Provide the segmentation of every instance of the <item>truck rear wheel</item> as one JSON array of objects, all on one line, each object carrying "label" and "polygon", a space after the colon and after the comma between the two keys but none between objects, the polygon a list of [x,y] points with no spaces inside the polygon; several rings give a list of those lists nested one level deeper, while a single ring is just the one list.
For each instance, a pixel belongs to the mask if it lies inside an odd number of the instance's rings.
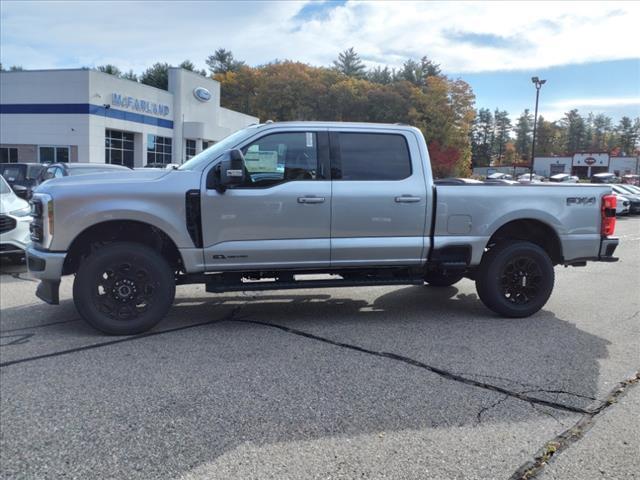
[{"label": "truck rear wheel", "polygon": [[175,296],[175,280],[174,273],[163,257],[153,249],[139,244],[127,242],[119,242],[104,246],[92,253],[82,261],[75,278],[73,288],[74,302],[79,313],[91,326],[105,333],[113,335],[129,335],[143,332],[155,326],[165,315],[171,306]]},{"label": "truck rear wheel", "polygon": [[488,251],[483,258],[476,277],[476,288],[479,298],[488,308],[501,315],[508,317],[527,317],[537,312],[544,306],[551,294],[554,283],[554,271],[552,262],[548,254],[540,247],[530,242],[522,241],[509,241],[495,246]]},{"label": "truck rear wheel", "polygon": [[464,278],[464,272],[452,272],[446,273],[438,271],[434,271],[426,273],[424,278],[425,282],[427,282],[429,286],[436,287],[447,287],[452,285]]}]

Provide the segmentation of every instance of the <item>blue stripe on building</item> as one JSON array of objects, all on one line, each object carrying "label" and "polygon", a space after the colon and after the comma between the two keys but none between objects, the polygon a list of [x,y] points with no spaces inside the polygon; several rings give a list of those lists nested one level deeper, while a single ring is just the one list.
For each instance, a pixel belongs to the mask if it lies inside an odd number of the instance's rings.
[{"label": "blue stripe on building", "polygon": [[106,108],[102,105],[71,103],[69,104],[0,104],[0,114],[88,114],[128,121],[150,125],[164,128],[173,129],[173,121],[128,111],[111,108]]}]

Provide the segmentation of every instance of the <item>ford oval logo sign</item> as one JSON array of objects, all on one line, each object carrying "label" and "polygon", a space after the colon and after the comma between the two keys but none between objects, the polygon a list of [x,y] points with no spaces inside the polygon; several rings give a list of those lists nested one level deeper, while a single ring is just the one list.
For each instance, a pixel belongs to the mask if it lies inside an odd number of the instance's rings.
[{"label": "ford oval logo sign", "polygon": [[196,99],[203,102],[207,102],[211,99],[212,95],[211,94],[206,88],[202,87],[198,87],[193,90],[193,93]]}]

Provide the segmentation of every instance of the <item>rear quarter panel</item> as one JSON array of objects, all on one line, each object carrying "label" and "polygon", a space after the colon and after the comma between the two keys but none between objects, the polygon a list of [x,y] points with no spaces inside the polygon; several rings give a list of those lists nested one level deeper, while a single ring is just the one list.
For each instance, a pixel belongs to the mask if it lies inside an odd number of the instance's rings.
[{"label": "rear quarter panel", "polygon": [[[568,261],[580,258],[597,257],[600,245],[601,197],[611,191],[611,187],[605,185],[573,184],[494,185],[437,186],[436,219],[434,233],[434,249],[455,245],[472,245],[471,265],[478,265],[489,239],[500,227],[514,220],[527,219],[537,220],[550,226],[557,234],[561,242],[564,260]],[[594,199],[576,201],[571,199]]]}]

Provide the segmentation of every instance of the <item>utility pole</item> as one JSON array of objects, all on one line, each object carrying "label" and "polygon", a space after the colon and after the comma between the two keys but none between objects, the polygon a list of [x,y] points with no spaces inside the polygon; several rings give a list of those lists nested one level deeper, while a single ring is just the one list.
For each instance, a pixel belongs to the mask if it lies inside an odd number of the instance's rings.
[{"label": "utility pole", "polygon": [[546,80],[542,80],[536,76],[531,79],[535,86],[536,90],[536,100],[535,107],[534,122],[532,144],[532,149],[530,165],[530,180],[532,179],[535,153],[536,132],[537,126],[539,94],[542,85],[546,83]]}]

